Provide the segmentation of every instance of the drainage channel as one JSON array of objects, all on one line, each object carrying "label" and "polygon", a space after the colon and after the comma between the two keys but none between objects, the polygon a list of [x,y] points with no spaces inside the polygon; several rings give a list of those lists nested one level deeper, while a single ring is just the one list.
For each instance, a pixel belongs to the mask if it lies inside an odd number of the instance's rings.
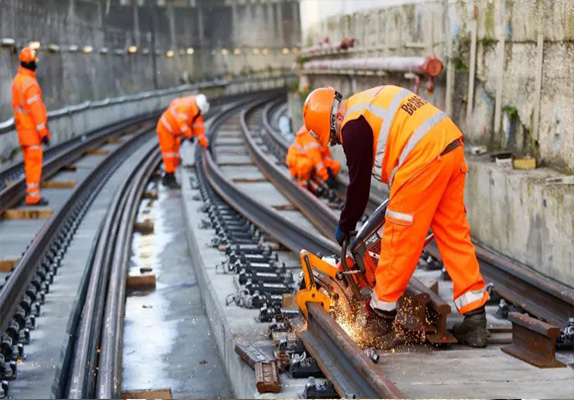
[{"label": "drainage channel", "polygon": [[168,189],[160,185],[159,170],[149,182],[139,207],[131,248],[127,286],[122,355],[122,395],[131,398],[146,397],[163,398],[232,398],[232,392],[202,304],[199,289],[186,239],[185,220],[183,213],[181,190]]}]

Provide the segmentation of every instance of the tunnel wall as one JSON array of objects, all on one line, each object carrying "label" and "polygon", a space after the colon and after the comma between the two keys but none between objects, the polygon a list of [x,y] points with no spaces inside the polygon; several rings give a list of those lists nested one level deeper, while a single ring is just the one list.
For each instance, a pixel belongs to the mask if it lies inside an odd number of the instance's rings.
[{"label": "tunnel wall", "polygon": [[[168,89],[140,93],[136,95],[111,98],[101,101],[83,103],[77,106],[67,107],[49,112],[54,115],[50,120],[51,138],[51,145],[56,145],[77,136],[133,117],[144,116],[165,108],[173,98],[194,94],[200,92],[204,93],[209,97],[238,94],[286,87],[293,77],[289,75],[278,75],[263,78],[239,79],[228,81],[221,81],[179,86]],[[9,120],[3,127],[0,123],[0,170],[22,160],[17,134]]]},{"label": "tunnel wall", "polygon": [[[182,84],[219,78],[231,79],[240,75],[252,77],[268,76],[289,68],[294,59],[300,41],[299,10],[297,1],[277,1],[248,4],[210,0],[196,0],[189,5],[141,6],[157,2],[132,1],[130,5],[123,5],[117,0],[0,0],[0,38],[14,38],[19,49],[32,41],[39,41],[41,45],[39,52],[40,61],[37,76],[43,91],[48,110],[81,103],[177,86]],[[18,67],[17,55],[8,47],[0,45],[0,123],[12,117],[11,102],[11,84]],[[136,52],[131,55],[128,51],[131,45],[136,47]],[[83,51],[86,46],[92,46],[90,54]],[[51,51],[48,45],[57,45],[58,49]],[[173,56],[167,57],[171,49]],[[154,42],[156,51],[152,51]]]},{"label": "tunnel wall", "polygon": [[[367,10],[326,18],[303,32],[305,46],[312,46],[328,36],[332,45],[345,37],[356,38],[355,48],[326,55],[312,55],[303,50],[299,60],[300,66],[311,60],[385,56],[425,56],[436,54],[445,64],[445,69],[437,80],[434,93],[428,94],[424,89],[425,77],[421,85],[420,95],[446,111],[463,131],[467,150],[473,145],[486,145],[489,151],[509,151],[518,156],[536,156],[539,168],[532,171],[503,170],[488,157],[469,160],[471,170],[468,176],[466,201],[473,237],[485,245],[564,283],[574,286],[574,185],[547,185],[544,178],[574,174],[574,2],[567,0],[528,0],[514,1],[462,0],[424,1],[415,3]],[[300,74],[309,79],[310,89],[325,85],[335,86],[345,95],[383,84],[397,84],[413,89],[413,77],[400,73],[361,74],[351,71],[316,72],[306,75],[301,68]],[[476,21],[476,73],[474,81],[474,95],[470,96],[469,83],[473,20]],[[300,108],[306,92],[293,92],[290,97],[293,117],[300,123]],[[540,115],[537,130],[535,119],[537,105]],[[469,98],[474,104],[467,115]],[[499,123],[495,124],[497,109],[500,114]],[[345,158],[339,148],[336,153],[339,158]],[[540,93],[535,89],[540,81]],[[540,56],[541,68],[536,65]]]}]

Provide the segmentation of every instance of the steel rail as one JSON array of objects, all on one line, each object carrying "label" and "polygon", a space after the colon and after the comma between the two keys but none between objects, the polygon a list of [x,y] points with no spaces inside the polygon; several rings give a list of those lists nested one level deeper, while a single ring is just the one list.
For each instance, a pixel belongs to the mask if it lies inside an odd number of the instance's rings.
[{"label": "steel rail", "polygon": [[[307,322],[307,340],[314,340],[310,346],[329,377],[333,379],[338,395],[361,398],[403,398],[402,393],[386,377],[381,369],[370,362],[354,342],[336,323],[329,314],[321,308],[310,305],[312,316]],[[277,212],[253,199],[237,188],[230,180],[225,177],[213,160],[209,152],[201,151],[198,173],[205,177],[214,191],[243,216],[295,253],[304,248],[329,254],[337,251],[337,246],[333,243],[299,228]],[[256,101],[241,113],[243,119],[248,111],[260,105],[262,101]],[[320,332],[324,326],[328,332]]]},{"label": "steel rail", "polygon": [[7,328],[14,313],[19,306],[27,288],[52,244],[56,242],[59,232],[63,232],[66,228],[66,221],[75,218],[72,214],[77,213],[78,204],[93,199],[97,191],[103,184],[102,180],[119,162],[122,158],[127,156],[130,151],[136,151],[134,144],[146,137],[145,132],[149,130],[142,130],[138,136],[122,144],[109,155],[105,162],[100,163],[77,187],[58,212],[42,226],[9,279],[0,292],[0,331],[4,332]]},{"label": "steel rail", "polygon": [[[137,123],[144,123],[158,117],[162,111],[157,110],[152,112],[130,118],[126,120],[105,126],[75,137],[56,146],[47,148],[44,153],[44,160],[42,174],[42,180],[50,177],[57,173],[62,167],[72,163],[78,158],[82,156],[86,150],[104,143],[105,141],[121,131]],[[0,172],[0,213],[11,207],[25,197],[26,184],[24,174],[24,165],[22,161],[6,168]],[[230,101],[239,95],[230,95],[215,99],[212,106],[216,106],[222,101]],[[2,187],[6,179],[14,178],[14,182],[10,185]]]},{"label": "steel rail", "polygon": [[[60,152],[55,156],[49,159],[43,164],[42,171],[42,178],[43,180],[52,176],[58,172],[63,167],[72,163],[83,155],[90,148],[101,145],[107,140],[115,135],[119,135],[121,131],[135,124],[144,122],[156,117],[159,113],[154,113],[143,117],[133,118],[121,123],[116,124],[91,132],[88,140],[82,140],[82,137],[75,139],[72,145],[66,145],[65,149]],[[26,181],[24,175],[12,184],[4,188],[0,193],[0,213],[15,205],[25,197],[26,189]]]},{"label": "steel rail", "polygon": [[114,247],[114,252],[110,268],[110,276],[107,290],[105,310],[103,316],[103,320],[96,389],[96,397],[100,399],[121,398],[122,348],[126,285],[129,263],[129,255],[131,250],[129,242],[133,234],[133,225],[137,215],[138,209],[137,205],[140,200],[145,189],[145,185],[161,160],[159,148],[155,148],[148,157],[144,159],[144,163],[136,168],[137,173],[131,175],[128,180],[130,185],[126,185],[127,196],[122,206],[119,223],[115,228],[118,232]]},{"label": "steel rail", "polygon": [[[263,126],[268,133],[275,146],[283,152],[285,156],[291,143],[276,129],[270,124],[270,113],[274,106],[274,104],[270,104],[264,111],[262,117]],[[386,200],[381,195],[371,192],[369,198],[367,206],[367,212],[371,213],[381,204]],[[338,175],[337,179],[341,187],[335,191],[338,197],[345,201],[346,197],[346,188],[348,183]],[[332,231],[330,235],[334,232]]]},{"label": "steel rail", "polygon": [[[298,185],[294,181],[286,168],[277,168],[274,158],[264,153],[261,148],[256,142],[247,124],[247,115],[252,113],[257,107],[253,107],[249,112],[245,111],[241,114],[241,125],[244,138],[247,145],[247,149],[251,157],[260,170],[281,192],[288,199],[306,216],[321,233],[327,237],[332,236],[336,228],[338,219],[335,213],[330,209],[317,197],[307,190],[299,190]],[[297,186],[297,189],[294,190],[293,186]],[[319,209],[322,212],[315,212]]]},{"label": "steel rail", "polygon": [[[105,398],[118,397],[121,378],[121,345],[123,325],[125,286],[129,248],[127,240],[132,237],[133,222],[137,214],[137,201],[145,189],[145,183],[161,161],[159,149],[153,146],[142,159],[142,163],[132,170],[114,196],[108,213],[98,233],[98,241],[95,245],[95,253],[90,266],[91,272],[81,307],[83,318],[76,326],[77,338],[72,341],[73,357],[65,364],[66,376],[61,385],[61,395],[70,398],[93,398],[97,396]],[[232,101],[235,96],[225,96],[226,101]],[[221,107],[218,101],[215,110]]]},{"label": "steel rail", "polygon": [[[209,183],[217,193],[229,204],[240,213],[244,215],[259,228],[277,239],[282,238],[281,242],[289,249],[297,253],[304,247],[316,252],[331,254],[335,244],[321,237],[317,237],[284,218],[280,213],[273,209],[262,206],[259,202],[240,190],[223,174],[214,160],[210,152],[202,151],[200,165]],[[257,105],[263,102],[257,99],[253,104]],[[227,115],[236,110],[228,110]],[[219,125],[224,118],[219,119]]]},{"label": "steel rail", "polygon": [[[574,289],[568,286],[550,279],[531,269],[496,253],[475,242],[475,247],[481,270],[486,280],[494,282],[494,290],[502,297],[514,304],[518,305],[526,311],[559,327],[567,326],[569,318],[574,317]],[[268,106],[263,114],[263,123],[270,135],[276,143],[280,144],[286,142],[276,138],[283,136],[269,125],[268,114],[272,107]],[[435,243],[431,243],[425,249],[433,258],[443,261]],[[282,190],[291,192],[296,190],[304,192],[290,182],[291,186]],[[270,174],[269,170],[277,165],[269,164],[262,170]],[[370,201],[377,202],[376,198],[372,193]],[[302,203],[302,207],[308,206],[311,202]],[[317,211],[310,211],[305,215],[317,213]],[[337,226],[332,224],[332,229]]]},{"label": "steel rail", "polygon": [[[566,327],[570,318],[574,317],[574,289],[564,284],[555,281],[530,268],[517,263],[475,243],[475,248],[481,271],[486,281],[494,282],[493,290],[509,302],[519,306],[525,311],[537,317],[561,328]],[[441,261],[441,256],[436,244],[432,243],[426,249],[431,256]]]},{"label": "steel rail", "polygon": [[310,303],[308,307],[307,327],[299,336],[312,356],[316,358],[322,370],[328,379],[332,381],[338,394],[343,398],[370,399],[387,398],[405,398],[402,393],[364,353],[360,347],[353,341],[332,317],[317,303]]}]

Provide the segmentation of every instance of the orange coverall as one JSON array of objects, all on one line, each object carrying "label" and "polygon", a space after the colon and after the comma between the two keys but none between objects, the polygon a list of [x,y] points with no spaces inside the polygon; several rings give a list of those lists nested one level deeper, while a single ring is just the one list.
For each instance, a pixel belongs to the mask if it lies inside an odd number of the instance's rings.
[{"label": "orange coverall", "polygon": [[32,205],[37,203],[41,198],[40,189],[43,155],[42,141],[43,137],[51,138],[47,125],[47,115],[40,87],[36,79],[36,73],[20,66],[12,86],[12,106],[14,114],[15,124],[23,154],[26,178],[27,189],[26,204]]},{"label": "orange coverall", "polygon": [[180,154],[179,150],[182,136],[189,139],[193,136],[197,138],[200,145],[204,148],[208,146],[208,141],[205,135],[205,129],[202,117],[196,104],[194,96],[189,96],[172,100],[169,106],[159,119],[156,129],[157,132],[165,170],[166,173],[175,173],[180,160]]},{"label": "orange coverall", "polygon": [[[454,302],[459,312],[464,314],[485,304],[489,297],[479,267],[470,235],[464,203],[464,187],[467,170],[462,144],[462,133],[446,115],[425,100],[405,89],[395,86],[381,86],[358,93],[347,100],[342,128],[343,136],[346,123],[362,116],[371,128],[373,135],[373,176],[390,186],[390,196],[382,240],[380,257],[376,273],[375,295],[371,301],[374,307],[388,311],[395,309],[397,300],[402,296],[417,265],[429,228],[432,229],[445,266],[454,284]],[[443,154],[447,147],[452,150]]]},{"label": "orange coverall", "polygon": [[311,135],[303,125],[297,133],[294,142],[289,148],[286,161],[292,176],[298,179],[300,185],[306,187],[309,180],[314,173],[325,182],[329,177],[327,168],[331,168],[332,172],[336,175],[340,170],[340,164],[332,158],[330,149],[326,146],[322,148],[317,140],[311,136]]}]

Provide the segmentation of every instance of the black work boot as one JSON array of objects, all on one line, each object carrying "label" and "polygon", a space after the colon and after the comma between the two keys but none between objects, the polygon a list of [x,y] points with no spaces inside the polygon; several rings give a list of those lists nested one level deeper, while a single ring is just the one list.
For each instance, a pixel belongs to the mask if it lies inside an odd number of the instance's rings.
[{"label": "black work boot", "polygon": [[34,206],[45,206],[49,204],[48,200],[46,198],[42,197],[41,197],[39,201],[34,204],[31,205]]},{"label": "black work boot", "polygon": [[453,334],[460,343],[473,347],[481,348],[486,347],[487,339],[489,335],[486,326],[487,323],[485,309],[483,305],[481,308],[465,313],[463,322],[455,324],[453,328]]},{"label": "black work boot", "polygon": [[383,311],[378,309],[372,308],[368,305],[367,315],[364,328],[362,334],[362,344],[371,347],[380,348],[382,343],[380,342],[389,335],[393,331],[393,327],[395,324],[396,310],[390,311]]},{"label": "black work boot", "polygon": [[162,178],[162,184],[167,187],[173,189],[178,189],[181,187],[180,186],[177,182],[173,173],[165,173],[163,177]]}]

